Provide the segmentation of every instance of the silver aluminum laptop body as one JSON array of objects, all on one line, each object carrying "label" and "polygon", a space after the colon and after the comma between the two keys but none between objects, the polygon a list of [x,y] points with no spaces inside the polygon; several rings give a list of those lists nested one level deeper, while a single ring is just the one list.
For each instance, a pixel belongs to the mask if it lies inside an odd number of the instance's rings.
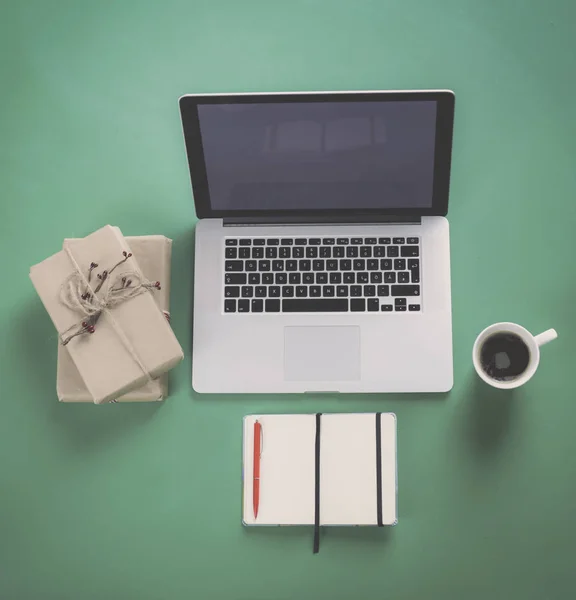
[{"label": "silver aluminum laptop body", "polygon": [[202,393],[272,393],[445,392],[453,386],[449,235],[447,211],[454,105],[454,95],[448,91],[418,91],[410,92],[345,92],[266,94],[191,95],[179,99],[198,218],[196,228],[192,378],[193,389]]}]

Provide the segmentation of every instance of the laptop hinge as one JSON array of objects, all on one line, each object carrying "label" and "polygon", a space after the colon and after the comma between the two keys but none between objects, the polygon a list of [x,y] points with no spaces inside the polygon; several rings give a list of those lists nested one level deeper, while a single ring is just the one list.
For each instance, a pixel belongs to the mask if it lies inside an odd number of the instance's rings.
[{"label": "laptop hinge", "polygon": [[356,225],[397,224],[399,225],[406,224],[412,225],[417,224],[421,224],[421,217],[387,215],[383,216],[375,215],[357,214],[359,215],[333,216],[289,216],[267,217],[232,217],[223,219],[224,226],[260,226],[293,225],[352,224]]}]

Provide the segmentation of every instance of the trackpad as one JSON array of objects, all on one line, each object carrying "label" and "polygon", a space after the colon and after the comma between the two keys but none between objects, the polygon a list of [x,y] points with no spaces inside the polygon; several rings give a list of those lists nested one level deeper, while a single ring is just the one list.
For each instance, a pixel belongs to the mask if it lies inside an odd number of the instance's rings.
[{"label": "trackpad", "polygon": [[285,380],[292,381],[348,381],[360,379],[360,328],[356,326],[316,326],[310,327],[297,326],[293,327],[285,327],[285,351],[284,372]]}]

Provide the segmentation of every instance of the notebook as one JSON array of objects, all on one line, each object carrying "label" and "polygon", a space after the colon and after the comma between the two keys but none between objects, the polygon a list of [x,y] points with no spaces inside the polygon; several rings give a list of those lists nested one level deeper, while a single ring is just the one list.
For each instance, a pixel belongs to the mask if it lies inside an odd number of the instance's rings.
[{"label": "notebook", "polygon": [[[397,521],[396,416],[392,413],[251,415],[244,418],[243,471],[243,525],[315,525],[314,551],[318,550],[318,530],[319,526],[394,525]],[[254,516],[253,496],[254,478],[254,437],[256,420],[261,426],[261,440],[258,515]]]}]

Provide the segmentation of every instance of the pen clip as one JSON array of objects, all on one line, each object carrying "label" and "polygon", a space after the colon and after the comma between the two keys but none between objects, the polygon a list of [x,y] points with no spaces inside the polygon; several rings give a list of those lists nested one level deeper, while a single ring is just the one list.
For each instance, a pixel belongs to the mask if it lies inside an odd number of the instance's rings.
[{"label": "pen clip", "polygon": [[260,425],[260,455],[259,455],[261,458],[263,451],[263,445],[264,441],[263,432],[263,427],[261,422],[257,420],[254,422],[257,423]]}]

